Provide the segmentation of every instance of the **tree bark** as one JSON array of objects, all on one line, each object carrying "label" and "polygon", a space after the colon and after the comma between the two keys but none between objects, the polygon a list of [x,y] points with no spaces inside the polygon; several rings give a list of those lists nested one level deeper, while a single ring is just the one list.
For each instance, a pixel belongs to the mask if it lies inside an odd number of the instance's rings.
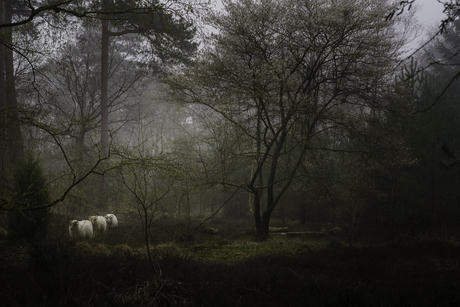
[{"label": "tree bark", "polygon": [[103,158],[107,157],[108,153],[108,57],[109,43],[108,24],[108,20],[102,20],[102,31],[101,54],[101,154]]},{"label": "tree bark", "polygon": [[[101,47],[101,158],[106,158],[108,155],[108,141],[109,137],[108,132],[108,74],[109,76],[108,68],[109,46],[109,38],[108,21],[105,19],[102,20]],[[108,194],[108,184],[104,174],[102,175],[101,182],[101,187],[100,208],[107,208]],[[108,0],[104,0],[104,8],[106,9],[108,6]]]},{"label": "tree bark", "polygon": [[[24,152],[21,128],[19,117],[19,105],[17,99],[15,84],[13,51],[12,28],[4,28],[0,30],[0,38],[3,42],[0,46],[0,74],[1,124],[2,136],[0,152],[2,154],[1,161],[1,171],[3,172],[1,177],[5,180],[11,172],[14,165],[18,160],[24,157]],[[11,23],[12,19],[12,2],[7,0],[2,0],[0,6],[1,10],[0,19],[0,23]],[[1,183],[6,185],[6,182]]]},{"label": "tree bark", "polygon": [[[7,154],[6,133],[6,83],[5,60],[5,45],[0,44],[0,192],[6,184],[6,158]],[[7,4],[5,0],[0,0],[0,24],[6,23],[6,6]],[[6,33],[6,28],[2,28],[4,29],[0,29],[0,39],[5,41]]]},{"label": "tree bark", "polygon": [[263,189],[260,188],[255,190],[254,197],[254,216],[256,228],[256,236],[262,239],[267,239],[269,235],[269,223],[271,214],[271,210],[269,214],[266,209],[261,216],[261,198],[263,190]]}]

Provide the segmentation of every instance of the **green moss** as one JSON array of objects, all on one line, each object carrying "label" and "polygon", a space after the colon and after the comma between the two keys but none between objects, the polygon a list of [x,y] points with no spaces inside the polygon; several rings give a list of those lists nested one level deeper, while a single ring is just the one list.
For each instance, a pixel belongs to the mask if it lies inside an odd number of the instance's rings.
[{"label": "green moss", "polygon": [[[318,248],[314,246],[317,242],[312,241],[311,244],[306,244],[299,240],[272,239],[263,242],[245,241],[235,241],[231,243],[227,242],[214,242],[195,245],[186,249],[190,254],[207,260],[220,261],[231,261],[231,262],[244,260],[253,257],[257,256],[282,253],[283,254],[296,254],[305,252],[314,249]],[[326,243],[322,245],[325,247]]]}]

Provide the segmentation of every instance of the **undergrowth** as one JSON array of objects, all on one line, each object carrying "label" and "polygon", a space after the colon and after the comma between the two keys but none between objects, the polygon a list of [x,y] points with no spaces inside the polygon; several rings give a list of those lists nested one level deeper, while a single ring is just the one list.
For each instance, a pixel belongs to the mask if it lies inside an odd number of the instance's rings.
[{"label": "undergrowth", "polygon": [[453,306],[459,306],[460,271],[459,248],[457,243],[435,240],[422,240],[408,242],[373,244],[349,244],[346,238],[325,236],[312,238],[276,236],[266,241],[255,240],[250,236],[239,236],[228,237],[221,234],[207,237],[195,234],[193,241],[160,243],[152,249],[156,266],[151,266],[142,246],[122,243],[112,244],[96,241],[77,243],[66,241],[43,242],[22,249],[9,242],[0,242],[0,255],[7,255],[6,251],[23,252],[27,263],[11,265],[3,261],[4,266],[0,273],[0,301],[3,306],[221,306]]}]

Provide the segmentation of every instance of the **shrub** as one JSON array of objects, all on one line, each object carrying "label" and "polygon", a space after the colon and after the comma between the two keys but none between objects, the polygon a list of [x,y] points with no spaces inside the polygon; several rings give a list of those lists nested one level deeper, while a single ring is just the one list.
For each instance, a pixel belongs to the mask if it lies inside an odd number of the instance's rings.
[{"label": "shrub", "polygon": [[18,210],[9,212],[8,217],[8,226],[9,234],[12,239],[19,239],[30,243],[46,237],[48,225],[50,220],[50,212],[48,208],[42,209],[33,209],[46,205],[50,200],[49,193],[46,185],[46,181],[44,176],[38,159],[35,159],[30,152],[23,160],[19,161],[15,167],[13,175],[13,191],[12,200],[13,208]]}]

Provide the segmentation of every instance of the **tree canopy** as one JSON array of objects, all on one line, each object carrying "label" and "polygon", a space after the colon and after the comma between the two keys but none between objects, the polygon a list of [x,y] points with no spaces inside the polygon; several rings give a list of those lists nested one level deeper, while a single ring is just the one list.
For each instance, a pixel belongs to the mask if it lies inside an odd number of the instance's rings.
[{"label": "tree canopy", "polygon": [[[258,234],[267,235],[271,214],[297,175],[300,167],[308,162],[308,153],[314,149],[314,140],[326,134],[334,134],[345,139],[364,124],[368,115],[383,108],[382,99],[395,65],[399,50],[403,43],[396,30],[394,21],[386,21],[384,17],[389,8],[388,1],[343,1],[338,5],[333,1],[262,0],[258,1],[239,0],[224,2],[224,11],[210,16],[210,24],[220,32],[210,36],[211,45],[202,51],[193,66],[187,68],[166,81],[185,103],[202,105],[218,113],[224,125],[229,124],[244,135],[245,146],[241,155],[254,169],[244,182],[225,183],[245,188],[254,195],[254,210]],[[266,210],[261,210],[260,204],[263,196],[266,200]]]}]

